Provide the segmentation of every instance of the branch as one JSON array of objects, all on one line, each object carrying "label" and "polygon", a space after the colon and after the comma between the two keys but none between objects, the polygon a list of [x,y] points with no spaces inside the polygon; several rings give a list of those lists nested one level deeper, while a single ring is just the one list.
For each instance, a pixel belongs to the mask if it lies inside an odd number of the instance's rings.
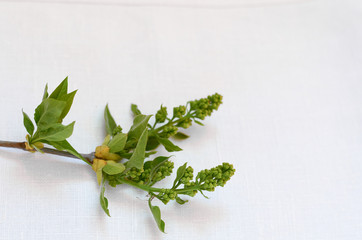
[{"label": "branch", "polygon": [[[30,152],[28,151],[25,146],[25,142],[19,142],[5,141],[1,141],[0,139],[0,147],[15,148]],[[54,149],[45,147],[41,149],[44,153],[61,156],[68,157],[72,158],[79,159],[79,158],[70,153],[69,153],[65,151],[61,151]],[[92,165],[93,153],[89,153],[91,154],[81,154],[86,160],[88,162]]]}]

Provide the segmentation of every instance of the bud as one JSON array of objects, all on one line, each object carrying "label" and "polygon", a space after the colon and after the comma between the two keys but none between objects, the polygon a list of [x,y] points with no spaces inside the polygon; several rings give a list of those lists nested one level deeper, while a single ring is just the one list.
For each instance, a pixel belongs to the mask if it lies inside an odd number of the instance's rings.
[{"label": "bud", "polygon": [[100,159],[109,160],[111,160],[116,161],[121,159],[121,157],[117,154],[113,153],[109,153],[109,147],[104,145],[101,145],[96,147],[95,156]]},{"label": "bud", "polygon": [[167,108],[162,106],[161,104],[160,110],[157,111],[155,118],[156,118],[156,122],[162,123],[165,122],[165,121],[167,117]]}]

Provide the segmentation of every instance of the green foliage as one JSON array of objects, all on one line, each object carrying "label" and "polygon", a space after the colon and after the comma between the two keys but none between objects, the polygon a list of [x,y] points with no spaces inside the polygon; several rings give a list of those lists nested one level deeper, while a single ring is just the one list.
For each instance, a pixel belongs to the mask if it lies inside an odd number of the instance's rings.
[{"label": "green foliage", "polygon": [[121,173],[125,170],[125,166],[121,163],[113,162],[115,161],[107,161],[107,164],[102,168],[103,172],[107,173],[109,175],[115,175]]},{"label": "green foliage", "polygon": [[179,197],[176,197],[176,202],[181,205],[186,204],[184,203],[188,202],[188,200],[184,200]]},{"label": "green foliage", "polygon": [[81,154],[78,153],[71,145],[67,140],[59,141],[49,141],[43,140],[42,142],[52,146],[58,150],[62,151],[66,151],[81,159],[87,163],[88,163]]},{"label": "green foliage", "polygon": [[177,132],[174,136],[175,139],[183,140],[189,138],[189,136],[181,132]]},{"label": "green foliage", "polygon": [[147,143],[146,150],[148,151],[156,149],[160,144],[159,140],[158,142],[158,138],[159,137],[155,136],[150,135],[153,133],[149,134],[149,137]]},{"label": "green foliage", "polygon": [[62,120],[60,117],[64,108],[65,108],[66,102],[55,99],[49,98],[43,101],[36,110],[35,114],[35,121],[39,129],[46,129],[50,124],[57,123],[61,122]]},{"label": "green foliage", "polygon": [[109,146],[111,154],[112,153],[119,152],[123,150],[125,146],[127,139],[127,134],[121,133],[119,133],[113,137],[107,145]]},{"label": "green foliage", "polygon": [[44,99],[48,98],[49,94],[48,93],[48,84],[46,84],[44,91],[42,100],[46,100]]},{"label": "green foliage", "polygon": [[158,206],[152,206],[151,202],[152,200],[152,198],[149,198],[148,204],[149,202],[149,207],[155,220],[158,227],[161,232],[165,233],[165,223],[161,218],[161,214],[160,210]]},{"label": "green foliage", "polygon": [[177,171],[177,175],[175,179],[173,185],[173,187],[174,189],[184,175],[186,170],[187,163],[185,163],[185,164],[179,167]]},{"label": "green foliage", "polygon": [[147,127],[148,122],[150,118],[153,115],[145,115],[139,114],[141,115],[137,115],[134,119],[133,124],[130,129],[128,133],[128,139],[130,140],[135,139],[135,140],[139,139],[141,135]]},{"label": "green foliage", "polygon": [[[222,101],[222,96],[216,93],[205,98],[188,102],[187,105],[182,105],[173,108],[173,114],[171,119],[168,116],[167,108],[161,105],[160,109],[155,113],[153,126],[149,124],[151,115],[143,115],[136,105],[132,104],[131,109],[134,115],[133,124],[128,132],[126,142],[123,134],[122,141],[116,140],[117,136],[107,140],[104,144],[108,145],[111,149],[121,157],[129,160],[125,162],[126,170],[114,173],[107,170],[108,163],[103,169],[104,177],[109,184],[114,187],[120,184],[128,184],[148,192],[150,196],[149,206],[157,225],[162,232],[164,232],[165,223],[162,219],[159,207],[151,205],[151,199],[156,198],[166,204],[173,199],[179,204],[184,204],[189,201],[183,199],[178,195],[185,195],[193,197],[199,192],[206,197],[202,191],[214,191],[216,186],[224,186],[233,174],[235,170],[228,162],[209,170],[203,170],[199,172],[194,180],[194,171],[192,167],[187,165],[186,163],[178,168],[175,180],[171,188],[155,188],[152,186],[171,174],[175,164],[169,160],[170,157],[159,156],[151,160],[145,161],[148,155],[155,153],[150,151],[161,145],[169,152],[181,151],[182,149],[174,144],[170,139],[172,137],[179,140],[187,139],[189,136],[179,131],[179,128],[187,128],[191,126],[193,122],[200,125],[204,124],[199,120],[204,120],[206,116],[210,116],[213,111],[217,110]],[[110,116],[109,109],[106,107],[107,114]]]},{"label": "green foliage", "polygon": [[48,127],[44,129],[40,128],[39,128],[38,132],[34,135],[33,141],[36,142],[40,142],[41,140],[54,141],[62,141],[68,138],[72,135],[75,122],[72,122],[72,123],[66,126],[63,125],[59,123],[55,123],[48,125]]},{"label": "green foliage", "polygon": [[23,123],[27,131],[30,135],[33,135],[34,129],[34,125],[28,115],[23,111],[22,114],[23,112]]},{"label": "green foliage", "polygon": [[127,167],[129,168],[136,167],[137,169],[141,169],[143,168],[143,164],[145,157],[145,151],[147,143],[148,134],[148,130],[149,129],[145,128],[142,133],[135,149],[130,159],[127,163]]},{"label": "green foliage", "polygon": [[135,117],[136,116],[141,114],[141,111],[139,110],[137,105],[135,104],[131,104],[131,110]]},{"label": "green foliage", "polygon": [[[92,169],[96,172],[97,180],[101,183],[100,204],[105,213],[109,216],[108,199],[104,196],[106,183],[113,187],[122,184],[127,184],[147,192],[150,197],[148,202],[150,210],[159,229],[163,232],[165,231],[165,223],[161,218],[160,207],[151,205],[151,201],[155,198],[166,204],[170,201],[175,201],[182,206],[189,201],[184,196],[193,197],[199,192],[206,197],[203,191],[214,191],[216,187],[223,187],[236,171],[231,164],[225,163],[210,169],[206,169],[199,172],[194,177],[194,169],[185,163],[178,168],[172,186],[168,188],[157,188],[153,186],[172,174],[174,167],[174,162],[170,160],[170,156],[158,156],[150,161],[149,156],[156,153],[155,149],[161,144],[167,152],[182,151],[180,147],[174,144],[171,139],[183,140],[190,137],[178,130],[188,128],[194,123],[204,125],[201,121],[218,109],[222,101],[222,96],[216,93],[205,98],[187,102],[187,104],[172,108],[172,117],[168,115],[167,107],[161,105],[151,121],[152,115],[142,114],[137,105],[131,104],[131,110],[134,116],[133,124],[127,133],[123,133],[121,127],[116,122],[111,114],[107,103],[104,111],[105,127],[107,134],[101,146],[97,146],[94,155]],[[60,151],[66,151],[85,161],[84,157],[75,150],[66,139],[72,135],[75,122],[66,125],[62,124],[72,105],[76,91],[68,93],[68,80],[66,77],[50,95],[48,91],[48,85],[46,85],[41,103],[35,108],[34,119],[36,128],[27,114],[23,111],[23,123],[28,133],[27,140],[30,150],[42,151],[40,143],[48,144]]]},{"label": "green foliage", "polygon": [[58,86],[51,94],[49,98],[58,99],[64,95],[67,94],[68,82],[68,77],[66,77]]},{"label": "green foliage", "polygon": [[157,140],[164,146],[167,151],[172,152],[177,151],[181,151],[183,150],[179,147],[173,144],[169,139],[165,138],[157,137]]},{"label": "green foliage", "polygon": [[42,152],[39,147],[39,143],[44,143],[50,145],[59,150],[68,152],[88,163],[66,140],[68,138],[72,135],[75,122],[65,125],[62,124],[64,118],[65,118],[69,111],[73,102],[74,97],[77,91],[74,91],[68,94],[68,78],[65,78],[49,96],[47,84],[46,86],[43,95],[41,103],[35,108],[34,119],[37,128],[35,132],[35,126],[27,115],[23,111],[24,125],[29,135],[27,138],[27,142],[30,148]]},{"label": "green foliage", "polygon": [[110,217],[109,209],[108,208],[108,199],[104,196],[105,188],[105,181],[103,181],[101,188],[100,199],[100,203],[102,208],[106,214]]},{"label": "green foliage", "polygon": [[108,106],[108,103],[105,108],[104,115],[106,127],[106,130],[108,134],[113,136],[113,132],[114,130],[117,126],[115,121],[110,113]]},{"label": "green foliage", "polygon": [[68,94],[63,95],[58,99],[65,102],[65,106],[60,116],[60,119],[63,119],[68,113],[72,105],[75,95],[77,92],[77,90],[74,91]]}]

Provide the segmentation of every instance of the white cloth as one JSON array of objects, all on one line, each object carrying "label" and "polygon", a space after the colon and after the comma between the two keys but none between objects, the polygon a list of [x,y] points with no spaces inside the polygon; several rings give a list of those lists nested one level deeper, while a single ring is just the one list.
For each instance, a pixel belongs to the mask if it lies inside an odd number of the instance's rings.
[{"label": "white cloth", "polygon": [[[21,108],[31,116],[40,100],[46,82],[52,90],[65,76],[69,76],[70,89],[79,89],[72,108],[65,122],[76,120],[75,131],[69,141],[81,152],[88,153],[103,141],[104,133],[103,112],[106,102],[119,124],[127,131],[131,124],[130,103],[137,103],[143,112],[153,114],[163,103],[171,112],[173,106],[217,92],[224,95],[224,103],[212,117],[205,120],[205,126],[193,126],[185,132],[191,135],[190,139],[178,143],[185,151],[175,153],[174,161],[176,168],[187,161],[197,171],[226,162],[234,163],[236,174],[226,186],[208,194],[208,200],[199,195],[182,206],[172,203],[165,206],[158,201],[168,234],[159,233],[148,208],[144,192],[125,186],[105,189],[112,218],[106,217],[99,204],[99,190],[94,172],[85,164],[73,159],[0,148],[0,239],[216,239],[300,240],[309,239],[362,239],[362,146],[362,79],[362,5],[360,1],[347,0],[293,1],[144,1],[63,1],[0,1],[0,140],[23,141],[26,133],[22,123]],[[169,186],[172,179],[159,185]]]}]

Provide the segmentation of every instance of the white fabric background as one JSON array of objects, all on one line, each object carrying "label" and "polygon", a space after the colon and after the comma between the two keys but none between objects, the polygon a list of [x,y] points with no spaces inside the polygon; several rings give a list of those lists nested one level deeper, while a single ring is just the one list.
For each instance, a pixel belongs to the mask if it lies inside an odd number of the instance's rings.
[{"label": "white fabric background", "polygon": [[176,153],[174,159],[176,167],[188,161],[197,171],[212,167],[225,161],[232,162],[237,170],[236,174],[226,186],[209,195],[209,201],[199,195],[183,206],[159,203],[168,234],[160,234],[149,211],[144,193],[129,187],[107,188],[106,195],[109,199],[111,219],[103,213],[99,204],[99,192],[94,173],[87,165],[72,159],[0,148],[0,239],[257,239],[284,240],[321,239],[362,239],[362,105],[362,3],[356,0],[284,1],[136,1],[65,1],[0,1],[0,140],[23,141],[26,133],[22,123],[21,108],[31,116],[41,97],[46,82],[52,90],[68,74],[71,89],[79,89],[72,109],[65,122],[77,121],[74,133],[69,141],[81,152],[91,152],[104,139],[103,110],[107,101],[117,121],[127,130],[131,124],[130,103],[137,103],[143,112],[153,114],[162,103],[170,108],[217,91],[224,95],[224,103],[216,113],[205,121],[205,127],[195,126],[187,130],[191,138],[178,144],[186,151]]}]

